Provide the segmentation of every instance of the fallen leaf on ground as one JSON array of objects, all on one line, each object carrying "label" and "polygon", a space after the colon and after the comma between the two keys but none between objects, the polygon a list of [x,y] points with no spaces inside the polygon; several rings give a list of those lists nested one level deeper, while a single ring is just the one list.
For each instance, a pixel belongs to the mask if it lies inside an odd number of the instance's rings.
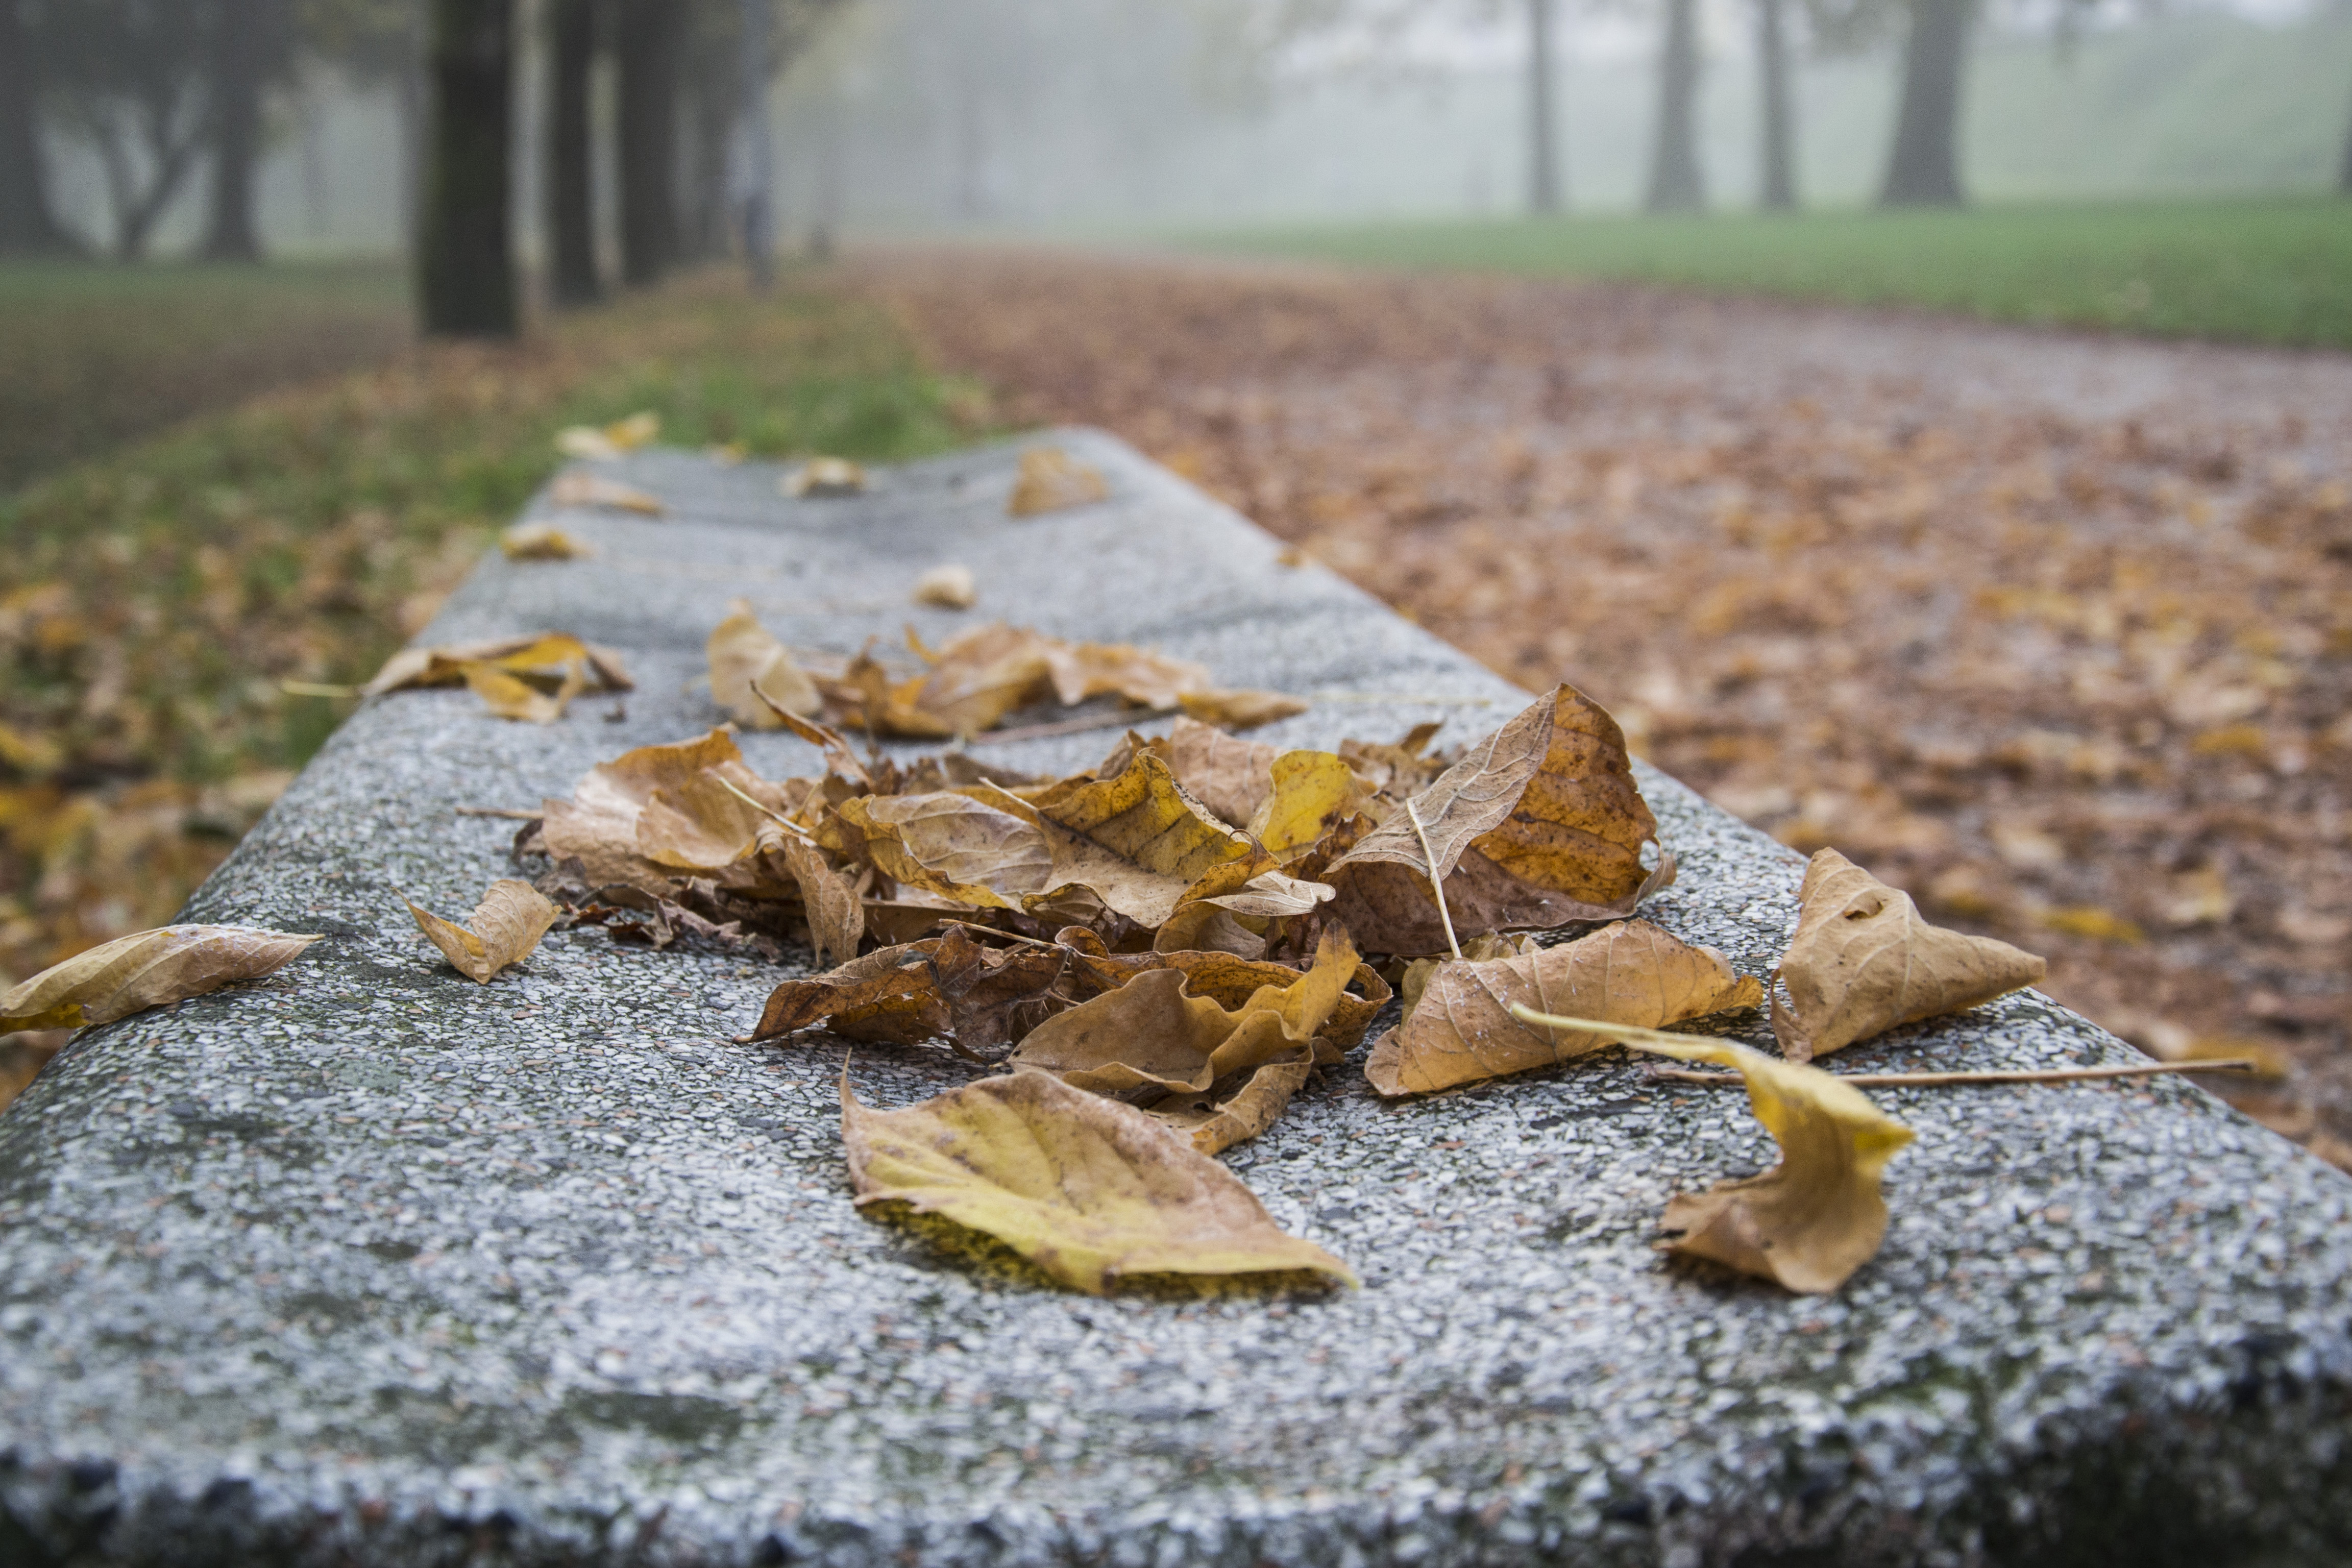
[{"label": "fallen leaf on ground", "polygon": [[664,893],[677,874],[720,874],[759,851],[767,812],[783,813],[789,805],[780,786],[761,778],[745,766],[731,733],[716,730],[693,742],[637,748],[595,768],[579,783],[571,800],[546,800],[541,835],[552,858],[579,858],[591,883],[625,883]]},{"label": "fallen leaf on ground", "polygon": [[729,614],[707,638],[706,656],[712,698],[738,721],[750,728],[763,731],[783,727],[782,712],[807,718],[820,711],[824,703],[816,687],[782,644],[760,625],[747,599],[731,600]]},{"label": "fallen leaf on ground", "polygon": [[421,930],[459,972],[484,984],[503,970],[525,960],[563,911],[526,881],[505,878],[491,884],[465,927],[407,902],[407,907]]},{"label": "fallen leaf on ground", "polygon": [[[1053,868],[1053,853],[1044,832],[1025,808],[1016,813],[954,791],[853,798],[834,808],[842,828],[827,824],[824,833],[842,836],[839,847],[864,858],[893,880],[977,908],[1023,909],[1028,897],[1044,892]],[[842,827],[859,836],[852,844]]]},{"label": "fallen leaf on ground", "polygon": [[856,462],[840,458],[820,457],[812,458],[785,476],[779,485],[783,494],[793,498],[814,499],[837,498],[858,494],[867,487],[866,471]]},{"label": "fallen leaf on ground", "polygon": [[1284,986],[1264,985],[1234,1009],[1189,990],[1190,976],[1178,970],[1154,971],[1042,1023],[1023,1040],[1011,1061],[1054,1073],[1074,1086],[1136,1105],[1186,1132],[1201,1153],[1213,1153],[1261,1133],[1277,1119],[1318,1059],[1317,1041],[1357,970],[1358,958],[1344,931],[1326,931],[1310,971]]},{"label": "fallen leaf on ground", "polygon": [[1165,741],[1153,742],[1153,748],[1161,752],[1179,784],[1221,819],[1237,827],[1246,825],[1274,792],[1272,764],[1284,752],[1262,742],[1237,740],[1213,726],[1185,717],[1177,719]]},{"label": "fallen leaf on ground", "polygon": [[[1230,1011],[1238,1010],[1265,987],[1285,988],[1296,983],[1302,972],[1287,965],[1217,952],[1195,951],[1111,954],[1093,931],[1072,927],[1057,933],[1057,942],[1070,952],[1071,994],[1079,997],[1124,985],[1139,975],[1170,968],[1184,973],[1187,994],[1214,1000]],[[1371,966],[1360,963],[1318,1033],[1318,1059],[1335,1062],[1354,1047],[1392,993]]]},{"label": "fallen leaf on ground", "polygon": [[657,437],[662,425],[658,415],[651,411],[642,411],[604,426],[580,426],[567,427],[558,433],[554,443],[562,455],[586,459],[610,459],[646,445]]},{"label": "fallen leaf on ground", "polygon": [[1443,727],[1443,721],[1420,723],[1395,743],[1368,742],[1350,740],[1341,742],[1337,752],[1376,790],[1399,797],[1414,795],[1439,777],[1449,764],[1441,755],[1429,752],[1429,743]]},{"label": "fallen leaf on ground", "polygon": [[1007,501],[1007,514],[1018,519],[1104,500],[1108,495],[1108,484],[1100,471],[1075,458],[1058,447],[1040,447],[1022,452],[1017,478]]},{"label": "fallen leaf on ground", "polygon": [[[1782,1163],[1759,1176],[1725,1182],[1701,1194],[1675,1196],[1661,1220],[1662,1229],[1683,1234],[1663,1245],[1668,1250],[1706,1258],[1804,1294],[1833,1292],[1880,1248],[1888,1221],[1880,1183],[1885,1165],[1916,1134],[1884,1113],[1859,1090],[1817,1068],[1777,1060],[1737,1043],[1635,1028],[1612,1036],[1632,1047],[1677,1059],[1733,1068],[1746,1082],[1754,1113],[1780,1146]],[[1597,1020],[1533,1015],[1527,1021],[1568,1028],[1588,1026]]]},{"label": "fallen leaf on ground", "polygon": [[1165,761],[1149,750],[1136,754],[1125,771],[1110,779],[1067,779],[1031,800],[1053,858],[1045,897],[1071,887],[1087,889],[1115,912],[1149,929],[1162,925],[1182,901],[1234,891],[1256,874],[1277,868],[1248,837],[1211,816],[1178,786]]},{"label": "fallen leaf on ground", "polygon": [[1055,694],[1064,706],[1073,705],[1097,695],[1114,694],[1161,712],[1178,709],[1184,692],[1207,686],[1212,677],[1206,666],[1126,644],[1069,643],[1055,638],[1041,638],[1041,648]]},{"label": "fallen leaf on ground", "polygon": [[1198,689],[1179,692],[1178,702],[1184,712],[1196,721],[1234,730],[1247,730],[1307,711],[1310,706],[1307,700],[1276,692],[1242,689]]},{"label": "fallen leaf on ground", "polygon": [[573,697],[585,688],[584,661],[568,666],[556,690],[544,693],[522,679],[494,664],[476,663],[460,667],[467,686],[482,700],[485,710],[495,717],[545,725],[561,719]]},{"label": "fallen leaf on ground", "polygon": [[1288,864],[1317,846],[1362,808],[1371,793],[1343,760],[1330,752],[1297,749],[1279,754],[1269,766],[1273,789],[1244,823],[1245,829],[1277,860]]},{"label": "fallen leaf on ground", "polygon": [[550,679],[560,679],[575,667],[583,670],[592,689],[622,691],[635,688],[617,653],[560,632],[543,632],[467,643],[404,649],[392,656],[360,692],[369,697],[394,690],[466,684],[468,666],[487,666],[509,673]]},{"label": "fallen leaf on ground", "polygon": [[1064,1004],[1052,996],[1073,955],[1056,945],[1024,944],[1003,951],[986,950],[960,925],[935,938],[876,951],[814,979],[784,981],[772,993],[750,1040],[782,1037],[819,1025],[845,1038],[909,1045],[943,1037],[971,1060],[988,1061]]},{"label": "fallen leaf on ground", "polygon": [[813,847],[788,834],[783,839],[782,852],[785,865],[799,888],[814,954],[819,963],[839,963],[856,958],[865,930],[865,910],[855,888]]},{"label": "fallen leaf on ground", "polygon": [[[1621,918],[1674,877],[1674,858],[1661,850],[1655,870],[1643,868],[1641,850],[1656,840],[1656,822],[1634,783],[1622,731],[1604,710],[1564,684],[1524,710],[1413,798],[1457,931],[1549,929],[1568,922]],[[1405,955],[1445,951],[1447,942],[1420,834],[1400,809],[1331,866],[1328,878],[1340,891],[1333,911],[1369,950]]]},{"label": "fallen leaf on ground", "polygon": [[651,493],[601,474],[573,468],[557,476],[550,489],[550,502],[559,508],[604,508],[626,510],[647,516],[663,516],[666,504]]},{"label": "fallen leaf on ground", "polygon": [[1142,1112],[1063,1084],[1048,1073],[1021,1072],[979,1081],[903,1110],[878,1112],[861,1106],[843,1079],[844,1139],[858,1205],[898,1201],[998,1238],[1066,1286],[1100,1295],[1124,1277],[1158,1274],[1225,1276],[1307,1270],[1353,1285],[1353,1273],[1323,1249],[1276,1227],[1247,1186]]},{"label": "fallen leaf on ground", "polygon": [[1366,1077],[1385,1096],[1429,1092],[1454,1085],[1552,1065],[1605,1048],[1613,1036],[1528,1026],[1512,1014],[1512,1005],[1650,1028],[1733,1008],[1759,1005],[1764,996],[1757,979],[1737,974],[1724,955],[1713,949],[1685,944],[1650,922],[1632,920],[1569,942],[1483,961],[1444,961],[1426,973],[1400,1026],[1377,1040],[1366,1063]]},{"label": "fallen leaf on ground", "polygon": [[929,569],[919,578],[912,591],[913,600],[919,604],[957,610],[968,609],[976,602],[977,591],[974,575],[970,568],[956,564],[945,564]]},{"label": "fallen leaf on ground", "polygon": [[508,560],[530,562],[564,561],[586,558],[594,554],[593,549],[550,522],[512,525],[500,535],[501,552]]},{"label": "fallen leaf on ground", "polygon": [[1908,895],[1876,879],[1832,848],[1812,855],[1801,886],[1799,926],[1781,964],[1780,978],[1790,1002],[1784,1009],[1776,992],[1772,1011],[1775,1036],[1788,1058],[1801,1063],[1910,1022],[1969,1007],[2043,979],[2045,962],[2004,942],[1938,928],[1924,921]]},{"label": "fallen leaf on ground", "polygon": [[37,973],[0,995],[0,1034],[92,1026],[271,973],[322,937],[247,928],[180,924],[136,933],[100,945]]}]

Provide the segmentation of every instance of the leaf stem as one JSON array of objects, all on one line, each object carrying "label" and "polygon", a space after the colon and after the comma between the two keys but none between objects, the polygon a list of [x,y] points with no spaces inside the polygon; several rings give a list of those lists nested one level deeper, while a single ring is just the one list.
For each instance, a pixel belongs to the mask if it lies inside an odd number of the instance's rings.
[{"label": "leaf stem", "polygon": [[968,921],[943,918],[939,924],[955,926],[1017,942],[1051,949],[1056,948],[1059,944]]},{"label": "leaf stem", "polygon": [[1436,871],[1434,856],[1424,826],[1413,800],[1409,797],[1404,804],[1408,817],[1415,831],[1424,853],[1424,869],[1429,878],[1454,959],[1457,962],[1463,961],[1463,954],[1450,916],[1441,878]]},{"label": "leaf stem", "polygon": [[[2189,1072],[2247,1072],[2259,1070],[2260,1063],[2253,1058],[2232,1058],[2201,1061],[2163,1062],[2082,1068],[1895,1073],[1831,1074],[1842,1082],[1864,1086],[1909,1087],[2055,1083],[2134,1078]],[[1712,1087],[1736,1087],[1745,1081],[1737,1074],[1652,1067],[1647,1069],[1653,1078]]]},{"label": "leaf stem", "polygon": [[711,777],[724,788],[792,833],[812,847],[817,847],[812,834],[806,829],[751,796],[726,779],[714,773]]},{"label": "leaf stem", "polygon": [[544,811],[468,806],[453,807],[455,814],[463,816],[497,818],[520,821],[538,821],[543,818]]}]

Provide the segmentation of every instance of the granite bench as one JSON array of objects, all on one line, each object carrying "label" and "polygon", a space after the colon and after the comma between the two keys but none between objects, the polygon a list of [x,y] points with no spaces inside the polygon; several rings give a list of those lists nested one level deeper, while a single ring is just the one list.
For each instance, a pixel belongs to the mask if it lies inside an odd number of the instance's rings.
[{"label": "granite bench", "polygon": [[[1326,746],[1443,717],[1457,741],[1498,724],[1526,696],[1099,432],[1053,437],[1109,475],[1108,501],[1017,522],[1003,516],[1012,446],[883,470],[860,498],[784,500],[775,467],[646,450],[607,470],[667,500],[669,517],[564,513],[599,555],[570,563],[485,562],[425,636],[434,643],[556,626],[625,651],[639,687],[545,728],[490,720],[466,691],[399,693],[365,703],[191,905],[186,918],[330,934],[274,980],[86,1032],[0,1121],[0,1560],[11,1563],[1669,1564],[2291,1563],[2351,1554],[2352,1183],[2183,1080],[1879,1091],[1919,1138],[1892,1166],[1887,1244],[1838,1296],[1819,1300],[1662,1258],[1651,1245],[1666,1198],[1773,1161],[1740,1096],[1657,1082],[1622,1057],[1383,1104],[1351,1068],[1328,1074],[1230,1163],[1283,1224],[1350,1262],[1360,1290],[1144,1289],[1096,1300],[959,1260],[919,1230],[853,1211],[838,1137],[839,1045],[735,1045],[782,970],[723,949],[630,949],[593,929],[553,934],[523,970],[477,987],[430,952],[401,900],[458,913],[507,866],[511,825],[456,808],[535,805],[624,747],[696,735],[721,717],[696,685],[707,630],[739,595],[789,644],[841,650],[970,618],[908,604],[914,575],[947,560],[976,569],[982,616],[1167,647],[1234,682],[1323,698],[1264,737]],[[1683,876],[1646,913],[1761,973],[1793,929],[1799,859],[1653,770],[1642,774]],[[1838,1068],[2095,1065],[2135,1058],[2102,1030],[2032,993],[1848,1050]],[[903,1104],[962,1080],[946,1056],[865,1047],[854,1068],[867,1104]],[[1037,773],[1091,763],[1109,733],[1018,741],[998,754]],[[814,767],[802,742],[755,733],[746,756],[770,777]]]}]

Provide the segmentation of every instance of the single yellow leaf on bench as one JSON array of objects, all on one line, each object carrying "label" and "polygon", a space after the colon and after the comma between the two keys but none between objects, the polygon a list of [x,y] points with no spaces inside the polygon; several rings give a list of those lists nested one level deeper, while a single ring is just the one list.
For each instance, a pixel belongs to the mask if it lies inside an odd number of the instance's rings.
[{"label": "single yellow leaf on bench", "polygon": [[1108,486],[1100,471],[1075,458],[1059,447],[1037,447],[1022,452],[1017,477],[1007,503],[1008,516],[1025,518],[1107,500]]},{"label": "single yellow leaf on bench", "polygon": [[43,971],[0,995],[0,1034],[100,1024],[273,973],[321,937],[236,927],[179,924],[136,933],[98,946]]},{"label": "single yellow leaf on bench", "polygon": [[510,878],[493,882],[470,918],[470,930],[407,902],[407,907],[421,930],[459,972],[484,984],[502,970],[524,961],[562,912],[529,883]]},{"label": "single yellow leaf on bench", "polygon": [[844,1139],[858,1205],[901,1203],[998,1238],[1065,1285],[1097,1295],[1136,1275],[1236,1276],[1266,1273],[1309,1273],[1353,1285],[1352,1271],[1320,1247],[1280,1230],[1247,1186],[1180,1135],[1132,1108],[1066,1085],[1050,1074],[1031,1071],[990,1078],[898,1110],[868,1110],[842,1082]]}]

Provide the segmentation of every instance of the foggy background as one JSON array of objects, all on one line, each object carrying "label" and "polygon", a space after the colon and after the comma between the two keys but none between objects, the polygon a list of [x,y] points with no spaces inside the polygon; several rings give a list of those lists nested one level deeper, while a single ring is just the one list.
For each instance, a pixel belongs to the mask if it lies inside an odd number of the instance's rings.
[{"label": "foggy background", "polygon": [[[1527,186],[1524,16],[1519,5],[1427,7],[1409,30],[1323,30],[1275,46],[1252,32],[1250,0],[849,0],[774,85],[777,212],[788,247],[816,229],[913,234],[976,230],[1122,234],[1284,220],[1499,214],[1524,210]],[[1977,30],[1962,117],[1963,168],[1973,197],[1987,201],[2318,191],[2335,180],[2352,110],[2352,6],[2264,4],[2095,9],[1993,5]],[[310,59],[271,95],[261,186],[263,240],[281,256],[385,255],[401,249],[419,86],[395,66],[365,78]],[[1653,131],[1658,42],[1654,7],[1562,5],[1555,65],[1568,210],[1632,211],[1642,194]],[[1796,11],[1799,198],[1811,206],[1864,205],[1884,176],[1896,94],[1899,38],[1852,52],[1819,47]],[[1701,157],[1711,205],[1753,205],[1759,184],[1752,8],[1745,0],[1702,0]],[[93,142],[51,118],[44,130],[58,213],[101,252],[113,233],[104,168]],[[538,254],[541,29],[527,14],[516,205],[527,258]],[[200,229],[204,181],[190,177],[153,230],[156,254],[186,250]],[[611,82],[599,80],[599,119],[610,122]]]}]

